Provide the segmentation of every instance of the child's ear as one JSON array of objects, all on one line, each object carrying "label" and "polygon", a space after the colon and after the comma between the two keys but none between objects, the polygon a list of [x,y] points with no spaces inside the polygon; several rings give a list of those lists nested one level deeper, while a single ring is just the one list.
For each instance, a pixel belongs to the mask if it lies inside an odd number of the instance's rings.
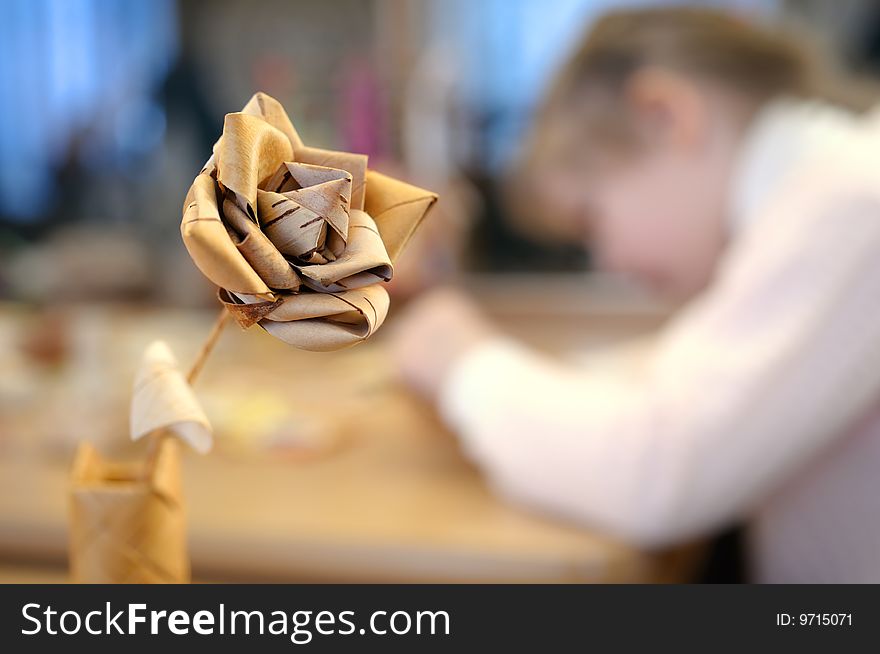
[{"label": "child's ear", "polygon": [[627,101],[646,139],[650,142],[681,148],[690,149],[699,145],[705,139],[708,120],[708,105],[705,97],[700,92],[696,82],[687,76],[665,68],[648,66],[639,70],[630,77],[625,88]]}]

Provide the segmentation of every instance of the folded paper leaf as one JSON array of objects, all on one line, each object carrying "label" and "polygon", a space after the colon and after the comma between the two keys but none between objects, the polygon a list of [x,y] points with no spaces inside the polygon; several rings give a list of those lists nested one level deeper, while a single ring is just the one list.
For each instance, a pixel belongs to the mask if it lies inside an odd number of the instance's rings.
[{"label": "folded paper leaf", "polygon": [[137,440],[163,429],[177,436],[200,453],[205,453],[211,449],[212,433],[210,424],[190,385],[186,380],[167,344],[161,341],[151,343],[144,354],[141,366],[135,378],[130,417],[130,432],[132,440]]},{"label": "folded paper leaf", "polygon": [[319,149],[304,145],[280,103],[263,93],[256,93],[240,112],[228,114],[212,155],[191,186],[184,205],[181,233],[189,254],[206,277],[220,287],[220,298],[243,327],[258,323],[271,334],[298,348],[323,351],[351,346],[368,338],[382,323],[388,311],[388,295],[380,285],[393,277],[393,264],[436,199],[435,194],[369,170],[365,155]]}]

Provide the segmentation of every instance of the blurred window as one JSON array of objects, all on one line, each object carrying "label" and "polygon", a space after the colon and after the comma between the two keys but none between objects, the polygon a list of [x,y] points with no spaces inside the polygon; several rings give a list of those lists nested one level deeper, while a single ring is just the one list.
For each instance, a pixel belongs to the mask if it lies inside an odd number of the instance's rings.
[{"label": "blurred window", "polygon": [[0,28],[0,86],[5,90],[0,110],[0,216],[19,221],[29,221],[42,214],[52,201],[54,172],[75,158],[76,164],[92,168],[123,167],[158,145],[164,132],[164,112],[151,96],[176,55],[176,10],[173,0],[5,0]]}]

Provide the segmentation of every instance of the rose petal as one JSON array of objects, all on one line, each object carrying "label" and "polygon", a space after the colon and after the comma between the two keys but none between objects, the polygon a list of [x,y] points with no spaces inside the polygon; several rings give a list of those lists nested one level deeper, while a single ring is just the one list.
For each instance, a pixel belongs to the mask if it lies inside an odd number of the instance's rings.
[{"label": "rose petal", "polygon": [[238,249],[254,270],[270,288],[282,290],[297,290],[300,286],[300,279],[296,271],[261,230],[241,209],[236,203],[227,198],[223,204],[224,219],[234,230],[232,239]]},{"label": "rose petal", "polygon": [[349,173],[352,179],[352,185],[350,198],[351,208],[363,210],[365,197],[368,159],[366,155],[344,152],[327,150],[310,147],[295,147],[295,160],[302,163],[343,170]]},{"label": "rose petal", "polygon": [[309,287],[319,291],[334,292],[349,290],[374,284],[380,281],[389,281],[393,274],[392,264],[375,224],[367,213],[352,209],[350,217],[349,241],[342,255],[333,262],[321,265],[299,266],[300,273],[305,277],[305,282]]},{"label": "rose petal", "polygon": [[285,134],[259,117],[241,113],[230,113],[225,116],[223,135],[215,148],[217,171],[217,181],[225,188],[235,194],[237,202],[247,214],[256,220],[256,209],[257,189],[277,171],[282,162],[291,159],[293,152],[290,142]]},{"label": "rose petal", "polygon": [[282,194],[261,190],[258,194],[257,204],[260,223],[265,234],[279,251],[285,255],[307,259],[311,253],[323,249],[326,240],[327,224],[319,215]]},{"label": "rose petal", "polygon": [[185,200],[185,208],[181,224],[181,232],[185,246],[196,265],[208,279],[217,285],[235,291],[268,297],[272,297],[272,292],[235,246],[220,217],[217,205],[215,181],[210,176],[202,174],[196,177]]},{"label": "rose petal", "polygon": [[384,288],[377,284],[364,288],[339,294],[309,293],[285,296],[283,303],[259,323],[269,333],[283,341],[300,348],[315,351],[329,351],[351,346],[363,341],[379,328],[387,315],[390,300]]},{"label": "rose petal", "polygon": [[218,298],[243,329],[247,329],[264,318],[283,303],[283,297],[268,301],[252,296],[244,295],[240,297],[221,288],[218,292]]},{"label": "rose petal", "polygon": [[267,182],[265,189],[271,192],[280,193],[309,209],[326,221],[345,241],[347,237],[352,184],[350,174],[343,170],[286,161]]},{"label": "rose petal", "polygon": [[392,262],[396,260],[410,239],[428,211],[437,199],[437,195],[429,191],[413,186],[371,170],[367,175],[367,192],[365,209],[375,222]]},{"label": "rose petal", "polygon": [[282,106],[277,100],[262,92],[257,92],[251,98],[240,113],[258,116],[274,127],[283,132],[288,139],[294,151],[305,147],[303,143]]}]

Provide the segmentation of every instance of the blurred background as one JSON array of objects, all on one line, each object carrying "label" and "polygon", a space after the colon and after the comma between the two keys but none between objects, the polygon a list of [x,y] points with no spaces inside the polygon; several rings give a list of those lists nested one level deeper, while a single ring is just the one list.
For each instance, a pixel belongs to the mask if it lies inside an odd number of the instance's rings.
[{"label": "blurred background", "polygon": [[[459,263],[464,270],[533,272],[587,269],[589,261],[582,252],[537,242],[512,228],[499,181],[516,151],[534,108],[554,70],[594,16],[621,3],[604,0],[555,0],[550,8],[538,0],[431,1],[387,0],[279,1],[194,0],[4,0],[0,38],[0,82],[5,93],[0,118],[0,297],[38,302],[61,288],[67,296],[135,296],[164,304],[194,304],[205,298],[172,225],[194,172],[200,168],[222,128],[223,114],[240,108],[255,90],[263,90],[280,100],[309,144],[370,154],[373,167],[392,171],[441,192],[461,249]],[[837,3],[733,0],[703,3],[726,7],[761,20],[805,25],[854,68],[880,68],[880,22],[876,3],[853,1]],[[90,265],[71,276],[63,266],[80,266],[72,249]]]},{"label": "blurred background", "polygon": [[[0,454],[0,573],[16,580],[53,578],[64,571],[66,467],[78,442],[91,439],[111,454],[132,454],[126,440],[127,396],[140,353],[149,339],[165,337],[183,361],[191,359],[213,318],[214,292],[191,263],[177,231],[184,194],[221,131],[224,113],[240,109],[256,89],[282,102],[307,145],[369,154],[371,166],[438,192],[442,200],[402,262],[393,302],[401,303],[427,285],[457,277],[483,298],[487,308],[527,340],[551,349],[624,339],[648,332],[663,320],[666,310],[636,288],[591,270],[589,251],[544,239],[514,207],[505,179],[537,102],[574,41],[606,9],[633,3],[587,0],[1,0],[0,5]],[[325,358],[293,351],[261,334],[229,332],[206,371],[199,392],[219,434],[218,453],[187,464],[195,573],[206,578],[535,580],[675,578],[678,559],[634,552],[616,543],[504,507],[489,494],[426,407],[389,389],[380,344]],[[858,72],[880,75],[880,4],[866,1],[733,0],[701,3],[730,9],[753,20],[796,25]]]}]

